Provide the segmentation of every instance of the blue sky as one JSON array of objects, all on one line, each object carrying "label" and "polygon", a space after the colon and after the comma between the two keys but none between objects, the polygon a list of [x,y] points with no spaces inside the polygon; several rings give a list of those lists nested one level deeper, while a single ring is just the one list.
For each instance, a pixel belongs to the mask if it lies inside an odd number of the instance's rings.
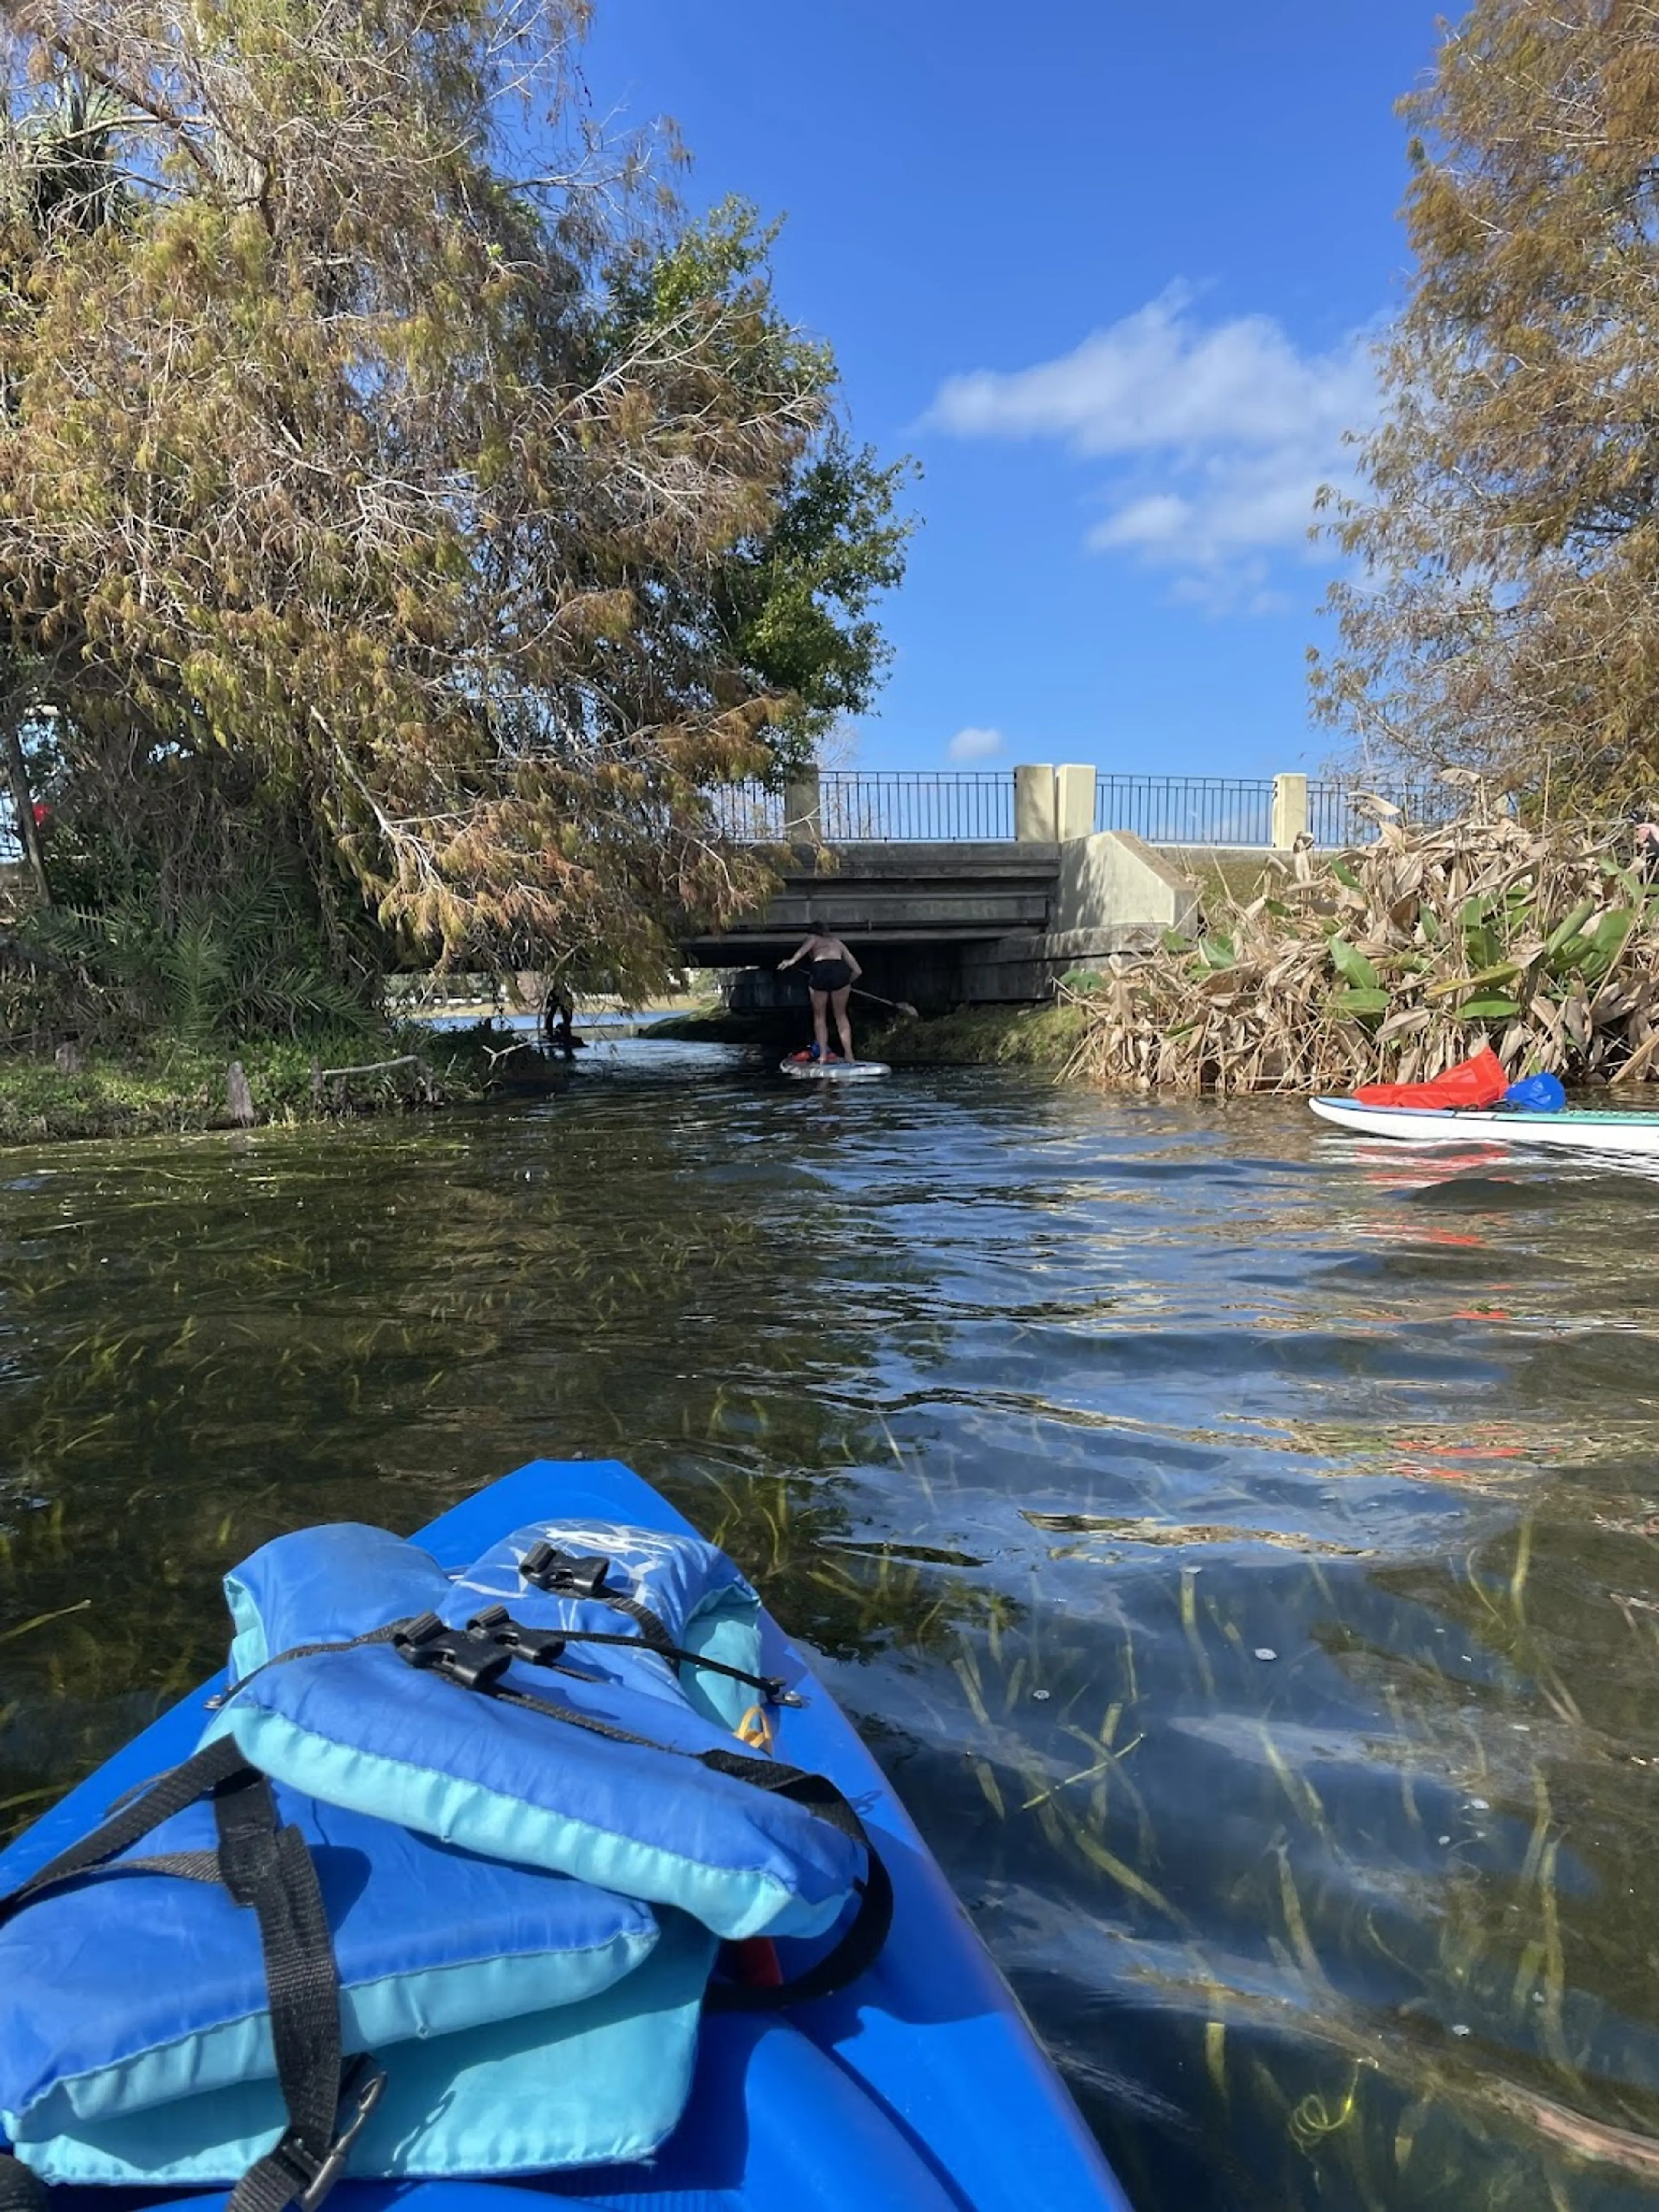
[{"label": "blue sky", "polygon": [[672,115],[695,160],[684,190],[694,206],[736,192],[788,219],[774,257],[782,306],[836,348],[852,431],[889,457],[908,450],[924,466],[908,577],[884,614],[897,655],[878,712],[859,727],[857,761],[872,769],[1084,759],[1109,771],[1256,775],[1321,763],[1335,741],[1307,716],[1304,659],[1329,562],[1304,543],[1310,486],[1344,468],[1341,429],[1362,424],[1373,402],[1364,341],[1400,301],[1408,259],[1395,216],[1406,179],[1405,136],[1392,104],[1431,64],[1437,9],[1419,0],[1190,0],[1180,9],[1108,0],[599,0],[586,68],[594,110],[623,125]]}]

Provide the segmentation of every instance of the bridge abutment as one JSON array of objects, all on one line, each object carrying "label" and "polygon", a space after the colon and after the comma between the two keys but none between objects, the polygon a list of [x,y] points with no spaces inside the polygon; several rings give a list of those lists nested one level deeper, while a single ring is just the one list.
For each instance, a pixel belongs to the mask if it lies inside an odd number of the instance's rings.
[{"label": "bridge abutment", "polygon": [[[1118,951],[1150,948],[1167,929],[1188,929],[1196,911],[1197,887],[1175,864],[1131,833],[1091,831],[1061,841],[1018,837],[1006,842],[848,844],[830,855],[800,850],[766,915],[721,938],[689,944],[686,955],[699,964],[753,967],[732,1000],[738,1010],[761,1012],[802,1002],[799,976],[777,974],[775,963],[795,947],[814,915],[854,946],[870,991],[933,1012],[957,1006],[1041,1001],[1066,970]],[[1045,771],[1051,819],[1069,804],[1073,821],[1082,810],[1051,771]]]}]

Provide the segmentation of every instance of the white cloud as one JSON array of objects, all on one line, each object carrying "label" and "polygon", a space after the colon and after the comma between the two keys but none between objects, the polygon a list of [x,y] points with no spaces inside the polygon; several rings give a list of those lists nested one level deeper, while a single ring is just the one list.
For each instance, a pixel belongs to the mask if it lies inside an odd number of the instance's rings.
[{"label": "white cloud", "polygon": [[958,762],[969,762],[988,758],[1001,751],[1005,741],[1002,733],[994,728],[969,726],[958,731],[950,741],[948,750],[950,759]]},{"label": "white cloud", "polygon": [[[1178,285],[1057,359],[1012,373],[981,371],[946,380],[925,421],[955,436],[1052,441],[1109,464],[1105,513],[1086,537],[1091,550],[1121,553],[1207,581],[1231,604],[1266,611],[1274,595],[1260,591],[1259,557],[1295,547],[1306,553],[1318,486],[1348,481],[1352,462],[1343,433],[1369,428],[1377,403],[1369,344],[1359,332],[1328,354],[1303,354],[1273,319],[1255,315],[1205,327],[1193,314],[1190,292]],[[1222,582],[1228,570],[1252,588],[1242,592]]]}]

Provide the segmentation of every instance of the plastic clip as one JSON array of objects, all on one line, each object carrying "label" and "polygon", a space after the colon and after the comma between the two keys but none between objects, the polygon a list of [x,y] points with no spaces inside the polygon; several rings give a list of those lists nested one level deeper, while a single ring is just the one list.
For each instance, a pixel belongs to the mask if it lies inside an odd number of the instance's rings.
[{"label": "plastic clip", "polygon": [[540,1540],[527,1551],[519,1564],[521,1578],[548,1592],[592,1599],[601,1596],[611,1563],[602,1556],[563,1554],[545,1540]]},{"label": "plastic clip", "polygon": [[509,1653],[511,1657],[532,1665],[551,1666],[564,1654],[567,1638],[558,1632],[533,1629],[513,1620],[504,1606],[495,1605],[472,1617],[468,1623],[468,1632],[481,1633]]},{"label": "plastic clip", "polygon": [[441,1673],[467,1688],[489,1687],[505,1673],[514,1655],[494,1637],[472,1625],[463,1630],[446,1626],[435,1613],[428,1613],[404,1624],[392,1638],[392,1649],[413,1668]]}]

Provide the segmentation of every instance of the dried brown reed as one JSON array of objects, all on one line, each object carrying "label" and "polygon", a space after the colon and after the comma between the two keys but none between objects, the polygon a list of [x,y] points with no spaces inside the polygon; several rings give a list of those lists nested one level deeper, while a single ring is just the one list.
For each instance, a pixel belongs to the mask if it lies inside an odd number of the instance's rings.
[{"label": "dried brown reed", "polygon": [[1659,1075],[1659,885],[1629,862],[1630,830],[1535,830],[1492,809],[1476,787],[1462,817],[1437,828],[1408,828],[1384,800],[1363,802],[1378,827],[1375,843],[1333,856],[1303,849],[1269,861],[1261,893],[1249,902],[1211,900],[1196,937],[1168,934],[1151,955],[1116,954],[1097,971],[1067,977],[1061,994],[1085,1009],[1088,1027],[1070,1069],[1108,1086],[1188,1091],[1337,1091],[1370,1081],[1428,1079],[1491,1041],[1512,1077],[1547,1069],[1570,1080],[1637,1081]]}]

